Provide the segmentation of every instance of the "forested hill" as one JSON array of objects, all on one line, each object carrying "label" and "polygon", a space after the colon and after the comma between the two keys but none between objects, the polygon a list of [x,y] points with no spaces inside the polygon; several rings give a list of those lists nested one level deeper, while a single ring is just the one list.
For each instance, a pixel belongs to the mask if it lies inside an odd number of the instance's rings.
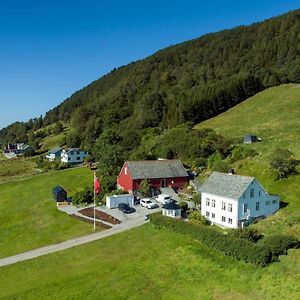
[{"label": "forested hill", "polygon": [[138,143],[144,129],[151,127],[157,127],[161,129],[171,128],[179,124],[187,122],[195,123],[216,115],[222,112],[267,87],[289,82],[300,82],[300,9],[278,17],[248,26],[241,26],[233,29],[205,35],[199,38],[166,48],[143,60],[118,68],[75,93],[61,104],[47,113],[44,118],[33,119],[26,123],[15,123],[0,131],[0,141],[5,142],[16,140],[25,140],[30,132],[46,125],[63,121],[69,122],[72,129],[69,133],[69,140],[86,148],[91,148],[95,141],[108,130],[113,130],[118,133],[130,132],[129,136],[135,135],[137,140],[133,144]]}]

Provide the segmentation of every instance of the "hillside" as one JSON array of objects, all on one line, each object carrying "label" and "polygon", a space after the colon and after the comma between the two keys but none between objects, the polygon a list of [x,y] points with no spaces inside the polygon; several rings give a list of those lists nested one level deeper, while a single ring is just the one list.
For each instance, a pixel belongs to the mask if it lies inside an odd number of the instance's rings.
[{"label": "hillside", "polygon": [[277,147],[286,148],[292,151],[297,159],[300,159],[300,90],[299,85],[292,84],[271,88],[256,95],[224,113],[216,117],[201,123],[196,126],[197,129],[212,128],[220,134],[235,140],[241,140],[245,134],[249,133],[254,134],[262,138],[260,143],[253,144],[246,146],[256,149],[259,155],[235,163],[234,168],[239,174],[257,177],[267,189],[269,192],[281,195],[282,208],[277,214],[255,225],[265,232],[285,232],[296,235],[300,239],[300,189],[299,185],[300,175],[294,175],[282,180],[276,180],[275,175],[270,169],[270,155]]},{"label": "hillside", "polygon": [[298,62],[299,56],[300,10],[248,26],[241,26],[233,29],[211,34],[164,49],[143,60],[118,68],[75,93],[61,104],[47,113],[45,117],[35,118],[26,123],[15,123],[0,131],[0,142],[4,143],[15,140],[25,141],[29,137],[28,133],[60,121],[68,121],[73,129],[68,134],[66,142],[92,150],[95,141],[110,128],[114,128],[118,132],[132,129],[139,142],[141,131],[149,127],[170,128],[185,122],[196,123],[215,116],[267,87],[289,82],[300,82],[300,71]]},{"label": "hillside", "polygon": [[[59,298],[64,299],[98,298],[151,299],[267,299],[299,299],[300,250],[290,249],[287,256],[280,256],[280,262],[262,268],[228,257],[186,236],[155,228],[150,223],[144,226],[91,243],[2,268],[0,274],[0,298],[9,299],[34,299],[38,297],[45,299]],[[294,235],[300,239],[300,201],[299,174],[282,180],[276,180],[273,173],[269,168],[269,156],[275,148],[282,145],[292,150],[299,160],[300,134],[300,88],[295,83],[268,89],[250,98],[224,113],[197,125],[196,129],[200,132],[205,128],[214,128],[217,133],[238,141],[248,132],[262,136],[262,142],[246,146],[258,150],[257,156],[238,161],[234,166],[237,173],[256,176],[269,192],[281,195],[282,204],[279,212],[253,225],[266,235],[273,233],[286,233]],[[36,197],[31,200],[32,209],[39,209],[32,222],[40,227],[39,218],[41,209],[45,209],[42,220],[46,223],[47,234],[43,239],[36,229],[32,235],[32,228],[26,229],[22,225],[30,215],[23,216],[26,211],[24,204],[17,218],[22,214],[22,223],[7,219],[7,201],[13,203],[10,214],[15,213],[18,200],[13,198],[12,190],[21,191],[25,185],[4,183],[5,190],[0,195],[4,199],[2,220],[5,226],[2,236],[6,237],[6,251],[2,250],[1,255],[14,253],[16,244],[19,251],[29,248],[28,243],[34,236],[34,246],[42,245],[50,240],[51,234],[57,227],[57,221],[68,223],[67,230],[61,230],[55,240],[61,239],[63,234],[73,236],[75,224],[54,212],[50,200],[46,196],[41,207],[36,201]],[[53,182],[58,175],[60,181],[73,187],[77,186],[83,175],[86,181],[90,176],[85,168],[39,175],[30,179],[31,186],[43,186],[43,194],[48,190],[44,182]],[[64,172],[76,172],[76,181],[71,182]],[[17,242],[20,231],[25,237],[26,246]],[[87,231],[85,227],[76,227],[76,233]],[[30,185],[25,192],[31,191]],[[178,132],[180,127],[173,132]]]},{"label": "hillside", "polygon": [[300,137],[300,85],[292,84],[271,88],[259,93],[216,117],[203,122],[196,126],[198,128],[212,128],[222,135],[232,138],[242,139],[245,134],[249,133],[254,134],[262,138],[262,142],[252,145],[266,157],[276,147],[287,147],[300,157],[299,139]]}]

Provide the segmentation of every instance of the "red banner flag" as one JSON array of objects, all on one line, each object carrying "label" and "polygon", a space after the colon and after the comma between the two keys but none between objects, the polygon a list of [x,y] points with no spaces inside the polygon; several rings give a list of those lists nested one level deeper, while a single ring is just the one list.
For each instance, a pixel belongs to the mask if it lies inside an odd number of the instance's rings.
[{"label": "red banner flag", "polygon": [[99,194],[101,190],[101,188],[99,180],[95,175],[94,180],[94,189],[97,195],[98,194]]}]

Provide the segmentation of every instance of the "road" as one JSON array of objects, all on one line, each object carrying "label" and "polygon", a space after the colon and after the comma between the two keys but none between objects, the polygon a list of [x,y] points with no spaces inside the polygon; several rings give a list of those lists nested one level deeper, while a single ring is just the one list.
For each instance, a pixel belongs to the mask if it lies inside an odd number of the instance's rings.
[{"label": "road", "polygon": [[134,219],[127,222],[122,223],[115,226],[110,229],[106,230],[96,233],[72,239],[56,244],[44,247],[29,251],[16,255],[0,259],[0,267],[9,265],[24,261],[55,252],[65,250],[77,246],[92,242],[115,234],[120,233],[133,228],[143,225],[146,221],[145,222],[145,216],[143,217]]}]

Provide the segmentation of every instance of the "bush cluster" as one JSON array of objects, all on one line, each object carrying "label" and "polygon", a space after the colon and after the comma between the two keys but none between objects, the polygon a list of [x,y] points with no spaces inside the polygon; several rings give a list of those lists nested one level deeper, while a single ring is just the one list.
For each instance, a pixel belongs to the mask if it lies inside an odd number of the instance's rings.
[{"label": "bush cluster", "polygon": [[235,229],[229,232],[229,235],[234,237],[236,238],[245,239],[252,242],[256,243],[262,236],[257,230],[252,228],[247,227],[245,228],[241,228]]},{"label": "bush cluster", "polygon": [[62,170],[70,167],[70,165],[56,161],[51,162],[47,160],[40,156],[35,159],[36,167],[40,169],[41,169],[46,172],[52,170]]},{"label": "bush cluster", "polygon": [[279,255],[285,255],[287,254],[287,250],[293,248],[297,248],[300,246],[298,241],[295,237],[287,235],[274,235],[268,236],[259,241],[260,246],[262,246],[270,251],[271,255],[271,261],[274,262],[279,261]]},{"label": "bush cluster", "polygon": [[296,248],[299,246],[299,242],[295,238],[287,236],[271,236],[269,239],[265,238],[265,243],[261,242],[256,244],[244,238],[239,238],[232,235],[226,235],[213,229],[215,228],[196,225],[191,223],[166,217],[159,214],[150,214],[150,221],[159,228],[163,227],[172,231],[175,232],[188,235],[194,239],[204,243],[204,244],[217,250],[228,256],[231,256],[239,260],[244,260],[242,261],[253,263],[261,267],[263,267],[272,262],[278,260],[278,256],[282,254],[286,254],[289,248]]}]

